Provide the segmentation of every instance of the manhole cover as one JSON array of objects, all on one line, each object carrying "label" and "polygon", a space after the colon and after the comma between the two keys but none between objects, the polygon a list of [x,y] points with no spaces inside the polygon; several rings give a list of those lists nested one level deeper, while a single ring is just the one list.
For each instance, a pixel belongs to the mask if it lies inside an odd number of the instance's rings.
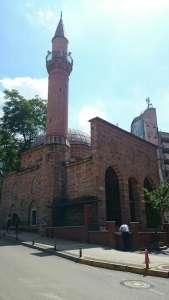
[{"label": "manhole cover", "polygon": [[161,265],[156,268],[163,270],[168,271],[169,271],[169,265]]},{"label": "manhole cover", "polygon": [[132,288],[141,288],[145,289],[150,288],[151,285],[148,283],[142,281],[136,280],[129,280],[121,282],[122,285]]}]

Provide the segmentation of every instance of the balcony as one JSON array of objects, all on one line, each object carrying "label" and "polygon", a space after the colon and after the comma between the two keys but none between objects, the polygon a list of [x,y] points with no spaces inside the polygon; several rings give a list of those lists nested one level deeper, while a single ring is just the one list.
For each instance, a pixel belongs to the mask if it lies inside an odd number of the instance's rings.
[{"label": "balcony", "polygon": [[52,61],[64,61],[68,62],[72,67],[73,63],[73,60],[71,56],[70,57],[70,53],[67,53],[63,51],[52,51],[54,52],[49,52],[46,57],[46,64],[47,64]]}]

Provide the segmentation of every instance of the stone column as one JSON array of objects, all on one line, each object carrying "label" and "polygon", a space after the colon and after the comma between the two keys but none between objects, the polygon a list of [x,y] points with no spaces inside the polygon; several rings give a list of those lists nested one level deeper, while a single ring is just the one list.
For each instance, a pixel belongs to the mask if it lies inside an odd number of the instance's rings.
[{"label": "stone column", "polygon": [[116,247],[115,232],[115,221],[107,221],[108,227],[108,234],[109,244],[110,248],[111,248],[115,249]]},{"label": "stone column", "polygon": [[130,222],[130,229],[131,233],[130,238],[130,245],[132,249],[137,249],[138,247],[138,237],[139,239],[138,234],[138,228],[139,222]]}]

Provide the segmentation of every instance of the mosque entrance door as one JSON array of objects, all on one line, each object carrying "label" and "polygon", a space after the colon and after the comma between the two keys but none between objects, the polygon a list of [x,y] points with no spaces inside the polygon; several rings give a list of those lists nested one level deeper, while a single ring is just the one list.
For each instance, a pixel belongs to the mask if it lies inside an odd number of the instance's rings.
[{"label": "mosque entrance door", "polygon": [[53,226],[56,227],[64,226],[64,209],[61,207],[59,207],[55,210]]},{"label": "mosque entrance door", "polygon": [[105,181],[106,199],[106,207],[107,221],[116,221],[116,226],[120,226],[121,224],[121,211],[120,200],[119,185],[119,181],[116,173],[112,167],[108,167],[105,174]]}]

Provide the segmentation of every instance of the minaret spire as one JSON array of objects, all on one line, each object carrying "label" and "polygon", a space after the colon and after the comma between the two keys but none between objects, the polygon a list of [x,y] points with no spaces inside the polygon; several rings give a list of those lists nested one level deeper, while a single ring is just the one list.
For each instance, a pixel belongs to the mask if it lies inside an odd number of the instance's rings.
[{"label": "minaret spire", "polygon": [[64,26],[62,16],[62,12],[61,10],[60,20],[56,29],[55,34],[53,38],[53,39],[57,37],[60,37],[68,39],[67,38],[67,37]]}]

